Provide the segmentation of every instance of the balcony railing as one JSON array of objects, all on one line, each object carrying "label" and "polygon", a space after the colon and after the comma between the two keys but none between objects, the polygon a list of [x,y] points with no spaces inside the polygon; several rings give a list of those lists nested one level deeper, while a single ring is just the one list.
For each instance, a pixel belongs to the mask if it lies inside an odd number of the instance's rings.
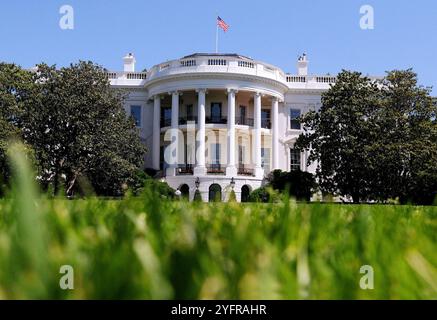
[{"label": "balcony railing", "polygon": [[269,119],[261,119],[261,127],[267,129],[271,129],[271,120]]},{"label": "balcony railing", "polygon": [[253,126],[254,124],[254,119],[252,118],[240,117],[236,117],[235,122],[236,125],[242,125]]},{"label": "balcony railing", "polygon": [[147,78],[147,73],[145,72],[113,72],[107,71],[109,72],[105,72],[105,73],[109,80],[120,79],[125,78],[123,79],[134,80],[146,80]]},{"label": "balcony railing", "polygon": [[169,118],[165,119],[161,119],[161,127],[167,127],[171,126],[171,119],[167,119]]},{"label": "balcony railing", "polygon": [[254,176],[254,169],[251,167],[250,167],[240,164],[238,167],[237,175],[248,176]]},{"label": "balcony railing", "polygon": [[193,122],[197,123],[197,117],[195,116],[190,116],[188,117],[183,117],[179,118],[179,125],[184,125],[188,123],[189,122]]},{"label": "balcony railing", "polygon": [[193,175],[193,166],[191,165],[179,165],[177,169],[177,175]]},{"label": "balcony railing", "polygon": [[[254,118],[247,118],[235,117],[235,125],[244,125],[254,127]],[[209,124],[227,124],[227,117],[206,117],[205,122]],[[193,122],[198,123],[198,119],[197,116],[193,116],[189,117],[185,117],[179,118],[179,125],[185,125],[189,122]],[[267,129],[271,129],[271,119],[261,119],[261,127]],[[161,127],[171,127],[171,118],[166,119],[161,119],[160,122]]]},{"label": "balcony railing", "polygon": [[220,164],[210,164],[206,166],[207,170],[207,174],[217,175],[221,175],[225,174],[225,167]]},{"label": "balcony railing", "polygon": [[158,77],[190,72],[218,72],[241,73],[254,76],[263,77],[278,81],[285,83],[286,79],[284,72],[277,67],[260,61],[256,61],[246,57],[232,54],[230,55],[223,55],[197,54],[195,55],[187,56],[183,58],[165,62],[152,67],[147,74],[147,79],[152,80]]},{"label": "balcony railing", "polygon": [[227,118],[222,116],[218,117],[206,117],[206,123],[213,124],[227,124]]}]

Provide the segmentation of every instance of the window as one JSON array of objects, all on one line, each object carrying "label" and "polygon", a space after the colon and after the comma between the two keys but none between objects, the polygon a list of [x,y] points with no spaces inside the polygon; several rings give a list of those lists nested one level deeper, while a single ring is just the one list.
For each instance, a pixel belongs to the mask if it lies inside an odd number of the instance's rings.
[{"label": "window", "polygon": [[218,143],[214,143],[216,144],[211,144],[211,164],[216,165],[220,165],[220,144]]},{"label": "window", "polygon": [[271,124],[270,119],[271,113],[269,109],[262,109],[261,114],[261,127],[264,128],[270,129],[271,128]]},{"label": "window", "polygon": [[299,119],[300,115],[301,117],[301,113],[300,109],[290,109],[290,129],[299,130],[301,129],[301,125]]},{"label": "window", "polygon": [[130,114],[133,118],[137,127],[141,127],[141,106],[136,105],[132,105],[130,110]]},{"label": "window", "polygon": [[261,167],[264,168],[268,173],[270,166],[270,149],[268,148],[261,148]]},{"label": "window", "polygon": [[295,170],[300,170],[301,166],[301,154],[300,150],[299,150],[292,148],[290,150],[290,168],[292,171]]},{"label": "window", "polygon": [[166,162],[164,160],[166,159],[164,158],[165,150],[166,146],[162,146],[161,144],[160,149],[160,170],[166,170],[166,169],[168,166]]},{"label": "window", "polygon": [[242,125],[246,124],[246,106],[240,106],[240,124]]},{"label": "window", "polygon": [[213,122],[220,122],[222,113],[222,107],[221,103],[211,103],[211,118]]},{"label": "window", "polygon": [[192,120],[193,116],[193,106],[191,103],[190,105],[186,105],[186,108],[187,120]]},{"label": "window", "polygon": [[165,107],[161,109],[161,127],[166,127],[171,125],[171,108],[167,107]]},{"label": "window", "polygon": [[240,166],[243,166],[245,162],[244,163],[245,157],[244,159],[245,151],[245,146],[241,145],[239,145],[238,148],[238,161]]}]

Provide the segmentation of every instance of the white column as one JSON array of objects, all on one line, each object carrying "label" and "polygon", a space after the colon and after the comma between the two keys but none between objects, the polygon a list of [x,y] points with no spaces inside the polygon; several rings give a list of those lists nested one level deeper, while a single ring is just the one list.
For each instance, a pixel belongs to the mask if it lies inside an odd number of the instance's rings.
[{"label": "white column", "polygon": [[254,123],[253,144],[255,159],[254,158],[255,172],[255,176],[261,179],[264,173],[261,164],[261,93],[257,92],[254,96]]},{"label": "white column", "polygon": [[228,109],[227,130],[228,128],[227,137],[227,162],[226,175],[231,176],[235,176],[237,173],[237,169],[235,163],[235,106],[236,90],[232,89],[228,89]]},{"label": "white column", "polygon": [[161,98],[159,95],[155,95],[157,96],[154,96],[154,102],[153,125],[153,142],[152,159],[152,163],[153,167],[156,171],[160,169],[160,120],[161,102]]},{"label": "white column", "polygon": [[198,146],[196,154],[196,165],[194,169],[194,175],[205,175],[206,171],[205,162],[205,117],[206,95],[206,89],[197,89],[198,95],[198,127],[197,138]]},{"label": "white column", "polygon": [[170,166],[167,170],[167,176],[175,176],[178,165],[179,153],[178,129],[179,127],[179,92],[176,91],[171,93],[172,97],[171,125],[171,144],[175,147],[173,148],[174,152],[172,153]]},{"label": "white column", "polygon": [[277,97],[273,97],[272,100],[272,164],[271,168],[272,170],[279,169],[278,161],[279,151],[278,138],[279,140],[278,131],[278,113],[279,101]]}]

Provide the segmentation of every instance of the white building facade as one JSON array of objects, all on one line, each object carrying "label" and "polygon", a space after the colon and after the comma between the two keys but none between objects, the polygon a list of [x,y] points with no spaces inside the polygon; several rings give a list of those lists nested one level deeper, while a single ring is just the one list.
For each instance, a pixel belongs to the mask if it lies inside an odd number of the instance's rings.
[{"label": "white building facade", "polygon": [[298,169],[315,173],[315,165],[307,166],[308,153],[294,150],[294,143],[301,132],[301,126],[297,118],[310,110],[318,110],[321,105],[321,94],[335,82],[335,77],[308,75],[308,61],[305,54],[297,60],[297,74],[287,74],[278,67],[236,54],[195,54],[156,65],[146,72],[135,72],[135,57],[131,53],[124,58],[124,72],[107,72],[112,87],[125,89],[129,92],[125,104],[126,112],[134,118],[141,136],[149,151],[145,159],[145,167],[157,170],[159,176],[172,187],[179,190],[192,200],[197,189],[205,202],[216,198],[226,201],[230,191],[234,190],[238,201],[246,201],[251,191],[262,186],[268,173],[275,169],[287,171]]}]

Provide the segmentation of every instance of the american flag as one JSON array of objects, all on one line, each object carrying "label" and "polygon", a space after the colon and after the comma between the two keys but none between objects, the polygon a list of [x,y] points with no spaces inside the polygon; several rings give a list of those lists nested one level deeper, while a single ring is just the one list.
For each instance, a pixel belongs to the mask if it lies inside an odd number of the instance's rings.
[{"label": "american flag", "polygon": [[223,20],[218,16],[217,19],[217,25],[224,30],[224,32],[228,31],[229,27],[229,25]]}]

